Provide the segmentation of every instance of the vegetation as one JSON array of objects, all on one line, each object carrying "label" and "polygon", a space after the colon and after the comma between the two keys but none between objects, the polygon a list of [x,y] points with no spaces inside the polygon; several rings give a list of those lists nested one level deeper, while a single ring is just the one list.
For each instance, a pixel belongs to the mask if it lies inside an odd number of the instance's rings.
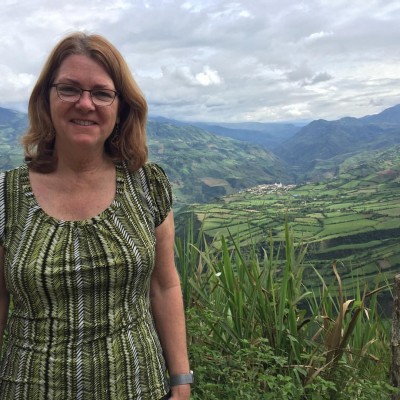
[{"label": "vegetation", "polygon": [[[246,251],[242,251],[240,237],[228,237],[233,246],[229,247],[224,237],[218,238],[218,246],[205,240],[201,231],[195,240],[193,225],[189,223],[184,240],[178,238],[176,249],[178,267],[182,278],[188,325],[189,348],[192,366],[196,373],[196,384],[193,391],[193,399],[209,400],[226,398],[237,399],[348,399],[356,400],[388,399],[394,390],[389,383],[389,325],[380,313],[377,297],[380,292],[387,290],[389,286],[384,275],[380,274],[370,288],[360,286],[349,291],[343,287],[336,265],[331,266],[337,279],[334,284],[328,286],[317,270],[313,271],[322,284],[318,291],[309,290],[303,280],[304,268],[303,264],[307,251],[304,247],[294,245],[292,232],[285,225],[285,245],[276,252],[272,239],[260,257],[254,247],[246,245]],[[279,252],[284,252],[285,265],[281,266]]]},{"label": "vegetation", "polygon": [[336,278],[331,267],[333,261],[338,260],[337,267],[346,287],[353,285],[358,279],[372,281],[379,272],[383,271],[390,277],[398,271],[400,260],[400,248],[398,244],[400,221],[400,148],[394,150],[391,158],[387,156],[384,161],[375,160],[376,170],[363,168],[365,175],[361,175],[355,159],[353,163],[347,162],[342,168],[336,179],[324,182],[307,184],[294,187],[282,185],[265,185],[253,188],[222,198],[214,203],[194,205],[181,210],[177,217],[178,235],[182,234],[180,227],[185,226],[185,219],[194,212],[196,228],[201,225],[207,241],[218,242],[219,238],[240,234],[242,246],[249,244],[254,245],[258,255],[262,256],[266,238],[271,230],[275,249],[281,245],[285,237],[284,224],[286,218],[292,231],[295,243],[307,242],[308,249],[304,262],[304,277],[309,287],[318,289],[320,282],[314,272],[314,267],[329,285]]},{"label": "vegetation", "polygon": [[19,135],[26,129],[27,123],[26,115],[18,112],[0,108],[0,170],[4,170],[12,168],[22,163],[23,159],[21,149],[19,145]]}]

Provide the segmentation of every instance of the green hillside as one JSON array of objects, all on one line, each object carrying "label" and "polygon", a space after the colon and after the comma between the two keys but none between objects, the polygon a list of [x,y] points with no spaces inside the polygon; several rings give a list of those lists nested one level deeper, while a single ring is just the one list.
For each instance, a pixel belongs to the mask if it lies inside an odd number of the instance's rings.
[{"label": "green hillside", "polygon": [[276,156],[261,147],[229,138],[218,137],[201,129],[191,126],[179,126],[169,123],[164,123],[148,121],[148,138],[150,153],[150,159],[159,163],[164,167],[173,185],[177,206],[191,203],[213,201],[217,197],[223,196],[258,184],[278,182],[291,182],[295,178],[288,172],[289,167]]},{"label": "green hillside", "polygon": [[394,145],[380,150],[358,151],[360,152],[342,154],[327,160],[316,160],[311,171],[306,174],[308,180],[315,182],[336,179],[338,175],[343,179],[355,179],[359,177],[365,177],[371,174],[396,167],[398,163],[398,153],[399,145]]},{"label": "green hillside", "polygon": [[19,139],[21,135],[25,130],[27,126],[27,118],[26,114],[11,110],[0,108],[0,170],[4,170],[12,168],[21,163],[23,159],[22,154],[22,150],[19,144]]},{"label": "green hillside", "polygon": [[[368,163],[364,158],[348,160],[342,165],[338,177],[326,183],[300,185],[296,187],[273,185],[258,186],[224,198],[214,204],[189,206],[179,217],[178,226],[186,226],[184,221],[193,211],[195,216],[198,228],[202,223],[206,235],[211,239],[220,236],[239,235],[242,243],[257,243],[260,249],[268,246],[268,238],[271,233],[277,246],[284,238],[284,222],[287,217],[297,242],[308,246],[308,266],[317,268],[329,281],[333,261],[338,260],[340,274],[345,281],[349,282],[357,275],[371,279],[381,270],[393,274],[400,269],[400,145],[390,151],[379,152]],[[311,276],[316,276],[309,270]]]}]

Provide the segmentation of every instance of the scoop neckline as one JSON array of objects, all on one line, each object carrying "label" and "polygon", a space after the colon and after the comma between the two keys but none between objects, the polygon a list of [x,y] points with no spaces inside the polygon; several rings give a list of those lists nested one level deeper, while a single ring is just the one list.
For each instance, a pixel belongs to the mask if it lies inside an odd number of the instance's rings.
[{"label": "scoop neckline", "polygon": [[114,162],[116,173],[116,188],[113,200],[108,207],[96,215],[82,220],[64,220],[53,216],[44,211],[37,201],[32,188],[29,175],[29,165],[23,164],[21,168],[21,180],[23,192],[28,199],[31,208],[35,211],[40,213],[45,220],[55,225],[65,225],[78,226],[93,225],[102,220],[106,219],[111,214],[112,214],[119,208],[120,204],[119,198],[124,189],[125,182],[123,178],[124,174],[124,167],[122,163]]}]

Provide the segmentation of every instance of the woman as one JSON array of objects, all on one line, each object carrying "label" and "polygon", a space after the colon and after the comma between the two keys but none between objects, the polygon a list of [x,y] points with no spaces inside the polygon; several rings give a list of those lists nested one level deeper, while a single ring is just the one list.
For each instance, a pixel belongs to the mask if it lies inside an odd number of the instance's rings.
[{"label": "woman", "polygon": [[[186,348],[183,308],[179,278],[175,268],[173,251],[174,233],[170,185],[161,168],[154,164],[146,164],[147,152],[145,133],[147,105],[120,53],[101,36],[76,33],[64,38],[50,54],[31,96],[29,104],[30,127],[23,139],[27,164],[0,175],[0,348],[7,321],[8,338],[0,364],[0,391],[2,400],[101,399],[123,400],[128,399],[189,399],[191,378]],[[13,300],[13,312],[8,316],[10,294]]]}]

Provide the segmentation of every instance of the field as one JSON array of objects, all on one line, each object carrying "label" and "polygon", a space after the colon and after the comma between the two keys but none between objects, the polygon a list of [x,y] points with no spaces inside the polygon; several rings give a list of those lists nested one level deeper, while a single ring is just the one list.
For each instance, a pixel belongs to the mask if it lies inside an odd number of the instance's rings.
[{"label": "field", "polygon": [[394,170],[390,173],[375,173],[359,179],[351,179],[351,175],[344,175],[340,179],[318,184],[308,184],[299,186],[271,185],[262,185],[223,198],[212,204],[194,206],[185,210],[178,218],[183,219],[193,211],[195,215],[197,226],[201,226],[207,237],[215,240],[214,245],[218,247],[218,237],[240,237],[241,243],[256,243],[260,249],[267,248],[270,235],[278,248],[284,240],[284,226],[287,219],[297,246],[307,246],[307,255],[305,276],[316,277],[311,268],[316,268],[326,280],[333,278],[332,263],[336,260],[340,274],[345,284],[349,284],[355,277],[362,277],[370,281],[380,271],[386,272],[389,277],[399,271],[400,263],[400,192],[399,171]]}]

